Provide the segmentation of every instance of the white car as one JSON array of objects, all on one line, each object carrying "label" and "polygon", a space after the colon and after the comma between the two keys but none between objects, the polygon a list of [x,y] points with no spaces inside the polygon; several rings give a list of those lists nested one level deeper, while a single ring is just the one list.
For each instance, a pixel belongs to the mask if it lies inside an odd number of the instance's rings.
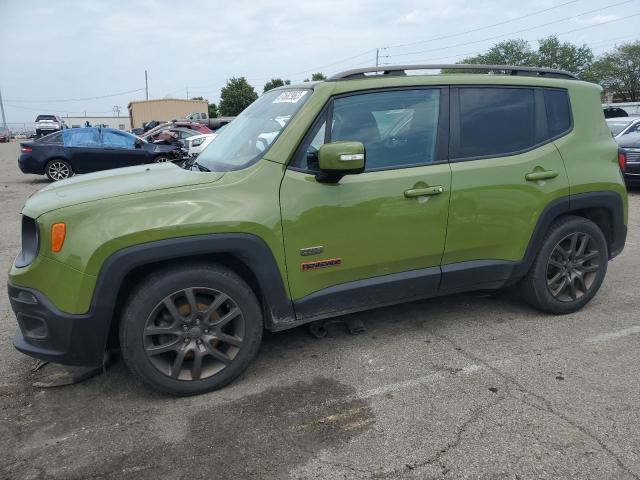
[{"label": "white car", "polygon": [[187,138],[182,140],[184,147],[188,152],[189,157],[195,158],[214,140],[218,133],[210,133],[208,134],[198,134]]},{"label": "white car", "polygon": [[632,116],[628,117],[623,117],[609,118],[605,120],[614,137],[617,138],[621,137],[627,134],[640,132],[640,117],[636,116]]},{"label": "white car", "polygon": [[61,118],[55,115],[38,115],[35,122],[36,135],[38,137],[59,131],[67,127],[66,126]]}]

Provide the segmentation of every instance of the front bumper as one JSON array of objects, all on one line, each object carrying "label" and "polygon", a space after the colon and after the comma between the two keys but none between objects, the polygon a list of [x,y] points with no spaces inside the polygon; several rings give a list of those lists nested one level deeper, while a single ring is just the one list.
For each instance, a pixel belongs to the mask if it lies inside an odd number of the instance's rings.
[{"label": "front bumper", "polygon": [[57,363],[72,365],[97,366],[102,364],[109,333],[109,323],[97,310],[81,315],[65,313],[59,310],[41,293],[36,290],[16,286],[9,283],[8,290],[11,306],[16,316],[19,328],[14,339],[14,347],[21,352],[33,357]]}]

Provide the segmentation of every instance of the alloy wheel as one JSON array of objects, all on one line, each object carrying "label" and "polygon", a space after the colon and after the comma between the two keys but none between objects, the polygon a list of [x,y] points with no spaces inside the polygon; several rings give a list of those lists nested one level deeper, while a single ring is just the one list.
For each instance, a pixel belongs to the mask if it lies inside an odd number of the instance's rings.
[{"label": "alloy wheel", "polygon": [[552,296],[557,300],[564,302],[570,302],[580,299],[590,290],[594,283],[601,267],[600,262],[600,253],[593,238],[589,234],[582,232],[576,232],[566,236],[556,244],[549,258],[546,273],[547,286]]},{"label": "alloy wheel", "polygon": [[67,164],[63,162],[54,161],[50,163],[47,170],[49,175],[52,179],[56,181],[65,179],[70,177],[71,172]]},{"label": "alloy wheel", "polygon": [[242,313],[237,304],[231,297],[215,289],[194,287],[178,291],[164,298],[153,310],[146,321],[143,336],[144,347],[147,357],[155,368],[166,376],[180,380],[200,380],[213,376],[228,366],[239,353],[243,345],[245,329],[245,321]]}]

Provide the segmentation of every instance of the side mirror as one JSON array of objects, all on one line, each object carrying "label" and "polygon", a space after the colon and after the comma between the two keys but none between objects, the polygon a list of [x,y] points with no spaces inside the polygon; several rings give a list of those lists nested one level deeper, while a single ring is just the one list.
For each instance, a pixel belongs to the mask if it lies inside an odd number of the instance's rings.
[{"label": "side mirror", "polygon": [[318,151],[318,160],[320,172],[316,176],[317,181],[325,183],[336,183],[345,175],[363,173],[365,166],[365,150],[364,146],[361,142],[351,141],[344,141],[342,142],[335,142],[322,145]]}]

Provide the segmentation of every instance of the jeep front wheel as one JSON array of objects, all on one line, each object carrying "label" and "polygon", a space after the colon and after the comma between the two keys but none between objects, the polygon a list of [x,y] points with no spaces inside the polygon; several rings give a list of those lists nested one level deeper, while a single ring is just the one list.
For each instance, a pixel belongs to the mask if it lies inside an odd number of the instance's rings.
[{"label": "jeep front wheel", "polygon": [[221,388],[243,372],[256,355],[261,341],[263,325],[260,306],[251,288],[235,273],[216,265],[186,265],[157,271],[142,282],[130,298],[123,314],[120,327],[120,342],[124,360],[133,374],[155,389],[175,395],[193,395]]}]

